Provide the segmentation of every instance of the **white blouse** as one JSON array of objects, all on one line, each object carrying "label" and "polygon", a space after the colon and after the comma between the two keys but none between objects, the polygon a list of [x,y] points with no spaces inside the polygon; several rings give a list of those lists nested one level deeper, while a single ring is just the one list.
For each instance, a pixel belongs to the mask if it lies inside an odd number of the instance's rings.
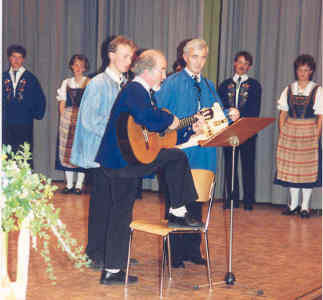
[{"label": "white blouse", "polygon": [[[310,81],[304,89],[302,89],[298,86],[298,82],[296,81],[291,84],[291,90],[293,95],[296,95],[309,96],[312,90],[316,85],[316,83],[312,81]],[[314,110],[314,114],[319,115],[323,114],[323,90],[321,86],[318,87],[316,94],[313,109]],[[277,102],[277,108],[280,110],[284,111],[288,111],[289,107],[288,108],[287,95],[288,87],[286,87],[283,91],[280,97]]]},{"label": "white blouse", "polygon": [[60,87],[57,91],[57,95],[56,97],[57,101],[66,101],[67,84],[70,88],[82,88],[84,84],[84,81],[88,78],[85,76],[83,76],[81,81],[78,84],[76,81],[74,77],[65,79],[62,83]]}]

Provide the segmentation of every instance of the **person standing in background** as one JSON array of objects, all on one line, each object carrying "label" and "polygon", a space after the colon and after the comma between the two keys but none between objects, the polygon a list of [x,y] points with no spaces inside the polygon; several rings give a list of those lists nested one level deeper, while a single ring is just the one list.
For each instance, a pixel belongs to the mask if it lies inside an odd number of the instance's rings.
[{"label": "person standing in background", "polygon": [[106,54],[109,58],[109,64],[104,71],[95,76],[88,84],[83,95],[79,111],[72,151],[71,160],[72,164],[88,169],[91,174],[92,183],[89,208],[88,227],[88,241],[86,253],[92,262],[91,267],[95,269],[101,269],[104,265],[104,253],[106,246],[106,239],[105,234],[107,225],[110,221],[108,218],[108,194],[109,185],[103,173],[99,163],[95,162],[95,158],[98,150],[108,122],[112,106],[120,90],[127,81],[124,75],[130,68],[136,48],[134,42],[123,36],[116,36],[110,41]]},{"label": "person standing in background", "polygon": [[[70,159],[73,141],[74,140],[75,130],[79,108],[84,90],[90,79],[82,74],[89,70],[89,63],[86,55],[74,54],[70,60],[69,67],[73,74],[73,77],[65,79],[58,90],[56,99],[59,103],[59,121],[58,140],[56,160],[56,169],[65,171],[66,186],[61,193],[67,194],[74,193],[78,195],[82,193],[83,182],[85,177],[85,170],[77,167],[70,163]],[[77,177],[75,189],[73,185],[73,177],[74,173],[77,173]]]},{"label": "person standing in background", "polygon": [[[322,163],[321,138],[323,111],[323,91],[320,85],[312,81],[316,65],[314,59],[311,55],[304,54],[297,57],[294,63],[294,69],[296,81],[292,83],[284,89],[278,101],[278,109],[280,110],[279,123],[279,132],[276,161],[277,165],[277,172],[274,183],[289,188],[291,200],[289,204],[283,211],[283,215],[293,215],[299,212],[302,218],[309,218],[310,214],[309,203],[313,187],[320,187],[322,184]],[[301,188],[303,199],[301,209],[299,206],[299,193]]]},{"label": "person standing in background", "polygon": [[[261,85],[257,80],[250,78],[247,74],[253,63],[253,59],[250,53],[245,51],[240,51],[235,55],[234,62],[234,76],[223,81],[219,87],[218,92],[225,108],[236,107],[240,112],[240,117],[258,117],[260,113],[261,99]],[[239,207],[239,195],[238,162],[239,152],[241,160],[243,191],[243,201],[245,210],[252,210],[255,199],[255,178],[256,136],[253,136],[244,143],[236,147],[235,154],[234,194],[231,195],[232,171],[232,147],[223,147],[225,168],[224,174],[225,176],[225,185],[224,208],[229,208],[230,204],[231,196],[233,197],[234,207]]]},{"label": "person standing in background", "polygon": [[[11,146],[13,151],[15,152],[26,142],[30,144],[31,153],[33,153],[33,119],[41,120],[44,117],[46,105],[46,99],[42,89],[38,80],[34,75],[23,66],[26,55],[26,49],[19,45],[11,45],[7,50],[7,55],[10,66],[8,70],[3,73],[3,86],[2,84],[3,94],[2,98],[3,104],[3,120],[2,124],[3,136],[3,144]],[[32,158],[30,164],[33,165]]]}]

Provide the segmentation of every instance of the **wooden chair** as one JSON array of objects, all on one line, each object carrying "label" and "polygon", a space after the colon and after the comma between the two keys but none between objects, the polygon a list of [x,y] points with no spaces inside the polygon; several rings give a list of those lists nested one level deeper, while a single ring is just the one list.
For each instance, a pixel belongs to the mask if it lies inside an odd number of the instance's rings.
[{"label": "wooden chair", "polygon": [[169,233],[204,233],[207,261],[207,271],[209,286],[210,290],[212,288],[211,273],[210,260],[208,242],[208,229],[212,205],[214,200],[214,193],[215,187],[214,174],[212,171],[206,170],[194,169],[192,172],[194,182],[199,198],[195,201],[202,202],[209,202],[208,210],[205,222],[202,226],[194,228],[169,228],[167,224],[167,220],[156,221],[134,220],[130,225],[131,233],[130,233],[128,257],[125,286],[127,289],[128,282],[130,259],[131,253],[132,237],[135,230],[161,236],[163,239],[163,250],[161,268],[160,293],[161,298],[163,295],[163,286],[165,274],[166,254],[166,249],[168,249],[168,266],[169,280],[172,279],[170,242]]}]

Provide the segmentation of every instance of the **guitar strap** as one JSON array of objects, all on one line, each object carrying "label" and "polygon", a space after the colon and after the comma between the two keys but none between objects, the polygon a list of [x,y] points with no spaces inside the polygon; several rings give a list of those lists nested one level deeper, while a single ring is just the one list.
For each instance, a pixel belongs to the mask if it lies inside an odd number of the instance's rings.
[{"label": "guitar strap", "polygon": [[205,79],[207,78],[202,78],[206,83],[207,87],[208,87],[212,94],[215,99],[217,98],[214,92],[211,88],[207,80]]}]

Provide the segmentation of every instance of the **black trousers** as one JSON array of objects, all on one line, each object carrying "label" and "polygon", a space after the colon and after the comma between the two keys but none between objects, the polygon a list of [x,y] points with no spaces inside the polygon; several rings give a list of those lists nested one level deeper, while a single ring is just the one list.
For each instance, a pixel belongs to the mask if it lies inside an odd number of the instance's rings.
[{"label": "black trousers", "polygon": [[[243,200],[245,204],[251,204],[255,202],[255,156],[256,140],[256,136],[254,136],[241,145],[237,146],[235,152],[235,164],[234,185],[234,189],[233,198],[234,202],[239,202],[239,190],[238,167],[238,162],[239,152],[241,159],[242,174],[243,194]],[[230,196],[231,192],[232,176],[231,178],[232,170],[232,147],[224,147],[225,171],[225,194],[224,198],[228,201],[232,198]]]},{"label": "black trousers", "polygon": [[108,179],[104,175],[102,168],[94,168],[89,170],[89,174],[91,179],[91,192],[89,205],[88,228],[88,242],[86,252],[89,258],[97,263],[102,264],[104,263],[104,253],[106,245],[105,246],[106,237],[104,233],[106,232],[108,222],[109,204],[109,199],[110,185]]},{"label": "black trousers", "polygon": [[165,175],[165,179],[169,195],[170,205],[175,208],[194,202],[198,196],[194,186],[193,180],[187,158],[184,152],[178,149],[162,149],[155,161],[149,164],[130,165],[121,169],[109,169],[103,168],[105,176],[110,185],[108,212],[108,223],[106,233],[105,268],[122,269],[126,267],[128,252],[129,232],[129,226],[132,219],[132,209],[136,197],[138,182],[141,177],[162,170]]},{"label": "black trousers", "polygon": [[[3,144],[11,146],[13,151],[16,152],[18,151],[16,150],[20,150],[20,146],[21,146],[26,142],[30,144],[30,150],[32,154],[33,152],[33,123],[29,123],[27,124],[10,124],[12,125],[5,124],[3,130]],[[33,166],[33,162],[31,158],[30,163],[32,168]]]}]

